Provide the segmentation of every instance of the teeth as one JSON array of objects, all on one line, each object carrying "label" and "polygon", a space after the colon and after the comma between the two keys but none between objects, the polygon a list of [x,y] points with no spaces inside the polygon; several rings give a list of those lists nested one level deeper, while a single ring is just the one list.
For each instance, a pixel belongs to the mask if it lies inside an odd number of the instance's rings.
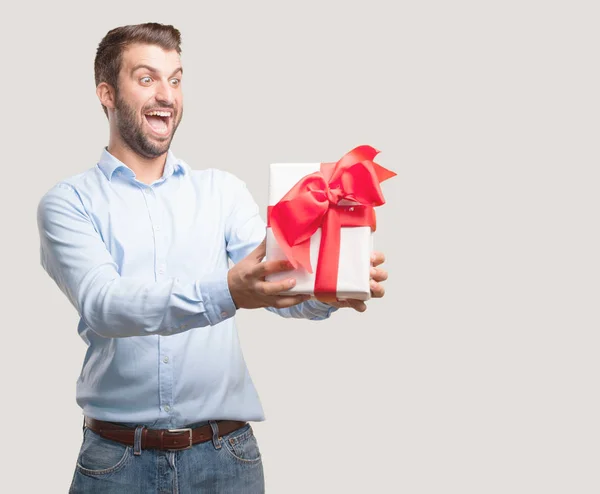
[{"label": "teeth", "polygon": [[158,111],[153,111],[145,114],[149,116],[155,116],[168,117],[172,116],[170,112]]}]

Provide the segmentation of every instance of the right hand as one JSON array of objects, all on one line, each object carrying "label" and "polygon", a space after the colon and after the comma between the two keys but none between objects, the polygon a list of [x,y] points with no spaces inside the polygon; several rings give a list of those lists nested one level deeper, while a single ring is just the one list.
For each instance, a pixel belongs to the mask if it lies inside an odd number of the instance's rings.
[{"label": "right hand", "polygon": [[261,262],[266,254],[266,237],[259,246],[246,257],[233,266],[228,272],[227,279],[231,296],[237,309],[244,308],[249,309],[267,307],[284,308],[293,306],[310,299],[311,295],[291,295],[282,293],[295,286],[295,279],[291,278],[276,282],[271,282],[264,280],[267,275],[294,269],[289,261],[271,261]]}]

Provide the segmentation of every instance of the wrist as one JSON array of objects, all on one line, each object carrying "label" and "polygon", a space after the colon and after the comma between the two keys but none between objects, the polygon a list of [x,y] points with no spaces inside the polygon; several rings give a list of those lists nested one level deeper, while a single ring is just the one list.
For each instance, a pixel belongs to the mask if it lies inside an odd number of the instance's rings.
[{"label": "wrist", "polygon": [[227,283],[231,299],[237,311],[238,308],[239,310],[239,305],[237,301],[234,277],[233,269],[229,269],[227,273]]}]

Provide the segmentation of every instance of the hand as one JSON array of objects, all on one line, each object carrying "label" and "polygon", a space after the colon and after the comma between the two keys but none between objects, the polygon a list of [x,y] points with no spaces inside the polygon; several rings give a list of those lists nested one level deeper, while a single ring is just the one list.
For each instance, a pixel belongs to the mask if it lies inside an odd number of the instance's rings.
[{"label": "hand", "polygon": [[283,308],[290,307],[310,299],[310,295],[282,295],[281,293],[295,286],[296,281],[292,278],[278,282],[269,282],[264,280],[267,275],[285,271],[292,270],[293,266],[287,261],[271,261],[261,262],[266,254],[266,237],[261,244],[252,252],[229,270],[227,278],[230,293],[236,308],[253,308],[268,307]]},{"label": "hand", "polygon": [[[383,253],[379,252],[373,252],[371,256],[371,263],[370,278],[371,296],[374,298],[380,298],[384,296],[385,292],[385,288],[379,283],[388,279],[388,273],[383,268],[376,268],[385,261],[385,257]],[[339,300],[336,302],[330,302],[329,305],[340,308],[350,307],[359,312],[363,312],[366,311],[367,307],[364,301],[352,299],[348,299],[346,300]]]}]

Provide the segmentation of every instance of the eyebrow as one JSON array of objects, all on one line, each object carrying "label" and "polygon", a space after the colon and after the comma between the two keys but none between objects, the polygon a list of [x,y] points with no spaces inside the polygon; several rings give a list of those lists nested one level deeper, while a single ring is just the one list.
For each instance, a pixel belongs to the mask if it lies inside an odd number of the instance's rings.
[{"label": "eyebrow", "polygon": [[[132,74],[136,71],[140,69],[144,68],[151,72],[156,74],[159,73],[159,70],[151,66],[144,64],[139,64],[133,67],[131,72]],[[178,67],[169,77],[172,77],[179,72],[183,73],[183,71],[182,67]]]}]

